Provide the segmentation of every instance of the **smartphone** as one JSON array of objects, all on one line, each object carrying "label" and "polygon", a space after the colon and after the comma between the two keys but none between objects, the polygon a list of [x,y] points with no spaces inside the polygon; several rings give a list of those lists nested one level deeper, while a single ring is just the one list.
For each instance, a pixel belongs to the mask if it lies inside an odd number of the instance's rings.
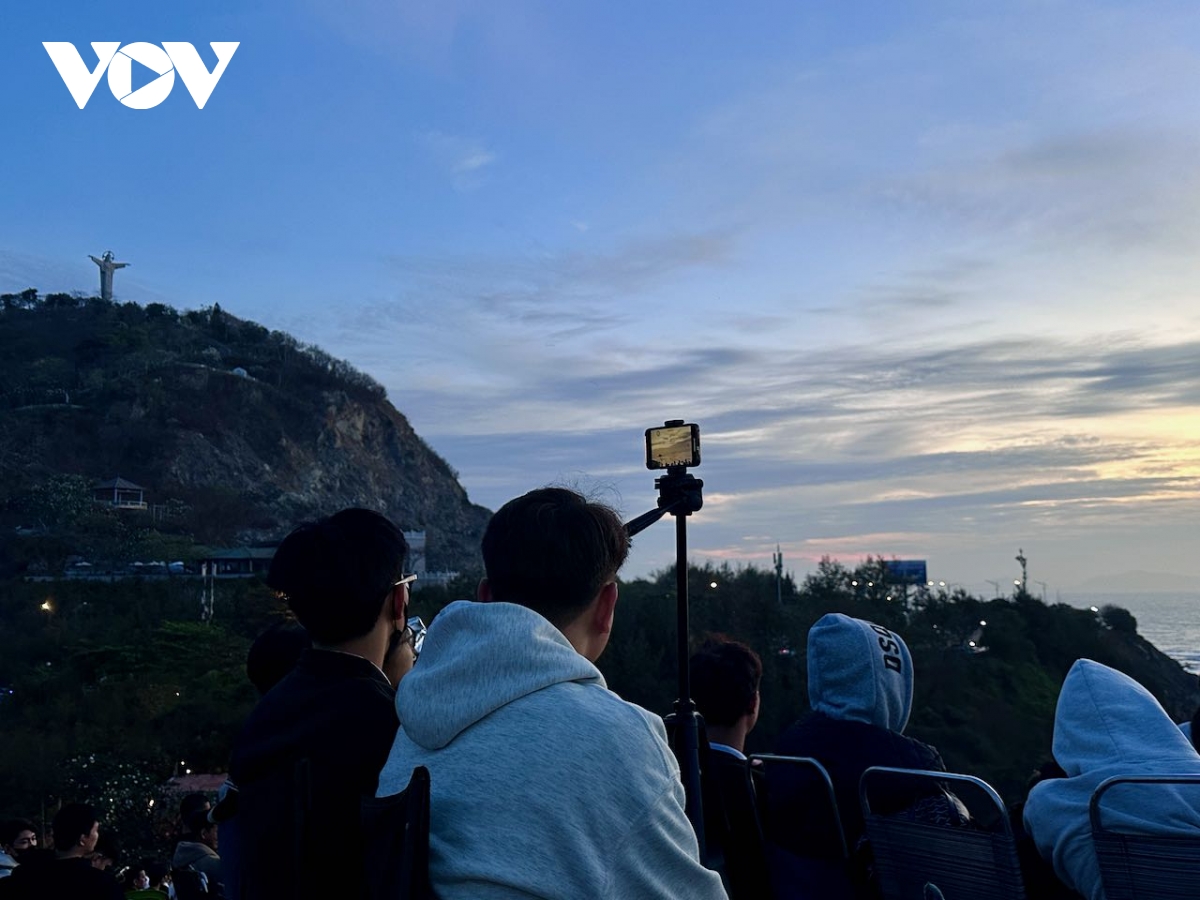
[{"label": "smartphone", "polygon": [[680,420],[661,427],[647,429],[645,433],[646,445],[646,465],[648,469],[661,469],[675,467],[693,467],[700,464],[700,445],[699,426],[695,424],[685,424]]}]

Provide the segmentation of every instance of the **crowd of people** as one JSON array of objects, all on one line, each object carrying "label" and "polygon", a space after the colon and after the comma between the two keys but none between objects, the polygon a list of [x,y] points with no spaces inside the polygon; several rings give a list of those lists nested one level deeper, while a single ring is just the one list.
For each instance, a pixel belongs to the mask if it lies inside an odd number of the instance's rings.
[{"label": "crowd of people", "polygon": [[[838,613],[820,618],[808,634],[809,713],[779,736],[775,754],[816,759],[828,773],[837,817],[810,814],[812,792],[802,773],[782,769],[770,777],[744,751],[761,709],[761,661],[753,649],[726,636],[711,636],[690,660],[694,699],[705,723],[700,762],[705,828],[700,841],[689,818],[680,769],[662,719],[610,691],[595,663],[607,646],[618,607],[617,575],[630,548],[627,532],[614,511],[566,488],[543,488],[513,499],[492,516],[481,543],[486,574],[473,601],[451,602],[426,629],[409,611],[408,548],[400,528],[379,513],[354,508],[297,528],[279,546],[267,578],[296,618],[259,636],[246,667],[261,697],[233,744],[228,780],[215,805],[191,800],[181,812],[185,830],[171,859],[125,865],[118,884],[96,809],[68,803],[53,820],[54,849],[39,849],[33,824],[19,819],[0,831],[0,900],[6,897],[119,898],[218,896],[247,899],[372,897],[361,807],[364,796],[392,797],[405,789],[418,766],[430,772],[428,864],[432,892],[442,900],[461,898],[823,898],[857,900],[879,896],[859,798],[859,779],[872,765],[945,772],[938,750],[904,734],[913,705],[913,660],[900,634]],[[1067,676],[1057,707],[1051,762],[1012,817],[1027,853],[1028,896],[1105,898],[1087,819],[1090,794],[1107,775],[1149,772],[1200,773],[1200,754],[1152,696],[1132,679],[1095,662],[1080,660]],[[1116,825],[1140,833],[1200,835],[1200,795],[1175,787],[1150,809],[1125,799],[1108,811]],[[945,787],[885,791],[871,810],[951,827],[973,828],[970,810]]]},{"label": "crowd of people", "polygon": [[24,817],[0,822],[0,898],[54,898],[58,900],[123,900],[155,900],[167,896],[182,900],[197,900],[219,894],[221,879],[216,827],[211,818],[211,803],[202,792],[183,796],[179,809],[181,826],[172,859],[150,857],[125,863],[118,841],[104,829],[99,810],[89,804],[67,803],[56,812],[43,847],[34,823]]}]

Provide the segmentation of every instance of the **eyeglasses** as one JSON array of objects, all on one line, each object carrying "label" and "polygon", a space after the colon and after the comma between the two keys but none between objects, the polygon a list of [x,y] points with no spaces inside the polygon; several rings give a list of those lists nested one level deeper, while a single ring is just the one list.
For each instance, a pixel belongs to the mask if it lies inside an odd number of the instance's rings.
[{"label": "eyeglasses", "polygon": [[414,660],[420,655],[427,630],[425,625],[420,617],[414,616],[408,618],[408,623],[405,629],[405,635],[413,650]]},{"label": "eyeglasses", "polygon": [[410,585],[418,579],[418,574],[414,573],[412,574],[404,575],[392,585],[393,589],[402,585]]}]

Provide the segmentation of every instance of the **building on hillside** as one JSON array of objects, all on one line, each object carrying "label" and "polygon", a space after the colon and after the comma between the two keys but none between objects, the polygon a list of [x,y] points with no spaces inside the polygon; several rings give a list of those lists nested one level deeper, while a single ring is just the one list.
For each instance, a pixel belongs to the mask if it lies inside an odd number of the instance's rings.
[{"label": "building on hillside", "polygon": [[274,546],[267,547],[244,547],[215,551],[206,556],[201,562],[201,572],[217,578],[242,577],[250,577],[267,573],[276,550]]},{"label": "building on hillside", "polygon": [[118,476],[112,479],[94,483],[92,487],[93,499],[97,502],[123,509],[135,509],[144,510],[148,508],[145,499],[145,489],[140,486]]},{"label": "building on hillside", "polygon": [[[277,548],[273,546],[245,547],[225,549],[212,552],[201,560],[201,573],[204,577],[223,578],[251,577],[267,573]],[[459,573],[446,571],[432,572],[426,569],[426,531],[404,531],[404,536],[409,546],[409,554],[406,564],[409,570],[421,576],[416,584],[446,584]]]}]

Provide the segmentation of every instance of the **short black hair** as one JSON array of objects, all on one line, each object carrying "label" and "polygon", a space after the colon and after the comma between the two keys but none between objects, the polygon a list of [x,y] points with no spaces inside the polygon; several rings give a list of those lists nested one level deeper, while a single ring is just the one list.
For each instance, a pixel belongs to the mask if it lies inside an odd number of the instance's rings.
[{"label": "short black hair", "polygon": [[190,815],[198,810],[206,810],[211,807],[211,802],[208,796],[202,792],[190,792],[182,797],[180,804],[180,817],[185,823]]},{"label": "short black hair", "polygon": [[32,821],[24,818],[12,818],[0,822],[0,846],[10,846],[22,832],[28,830],[36,833],[36,829]]},{"label": "short black hair", "polygon": [[590,501],[579,492],[563,488],[550,487],[534,490],[505,504],[489,520],[482,542],[482,553],[493,600],[518,604],[538,612],[558,627],[568,625],[595,597],[606,582],[612,581],[629,553],[629,537],[616,512],[606,505]]},{"label": "short black hair", "polygon": [[303,524],[290,533],[280,545],[271,563],[267,581],[270,586],[284,595],[291,610],[317,643],[338,644],[367,634],[375,624],[393,583],[400,577],[409,548],[401,530],[383,515],[368,509],[349,508],[315,522]]},{"label": "short black hair", "polygon": [[709,637],[690,660],[692,694],[698,710],[707,724],[722,727],[732,726],[743,716],[753,709],[755,696],[761,684],[762,668],[760,657],[748,645],[718,634]]},{"label": "short black hair", "polygon": [[54,817],[52,825],[55,849],[64,852],[76,846],[80,838],[89,836],[93,828],[99,821],[97,810],[89,804],[71,803],[62,807]]},{"label": "short black hair", "polygon": [[209,817],[209,811],[202,808],[192,809],[185,817],[184,822],[185,834],[191,836],[198,836],[204,831],[214,826]]},{"label": "short black hair", "polygon": [[274,624],[259,634],[252,644],[247,656],[246,669],[247,675],[260,695],[266,694],[270,689],[292,671],[304,650],[312,647],[312,640],[307,630],[296,621],[282,621]]}]

